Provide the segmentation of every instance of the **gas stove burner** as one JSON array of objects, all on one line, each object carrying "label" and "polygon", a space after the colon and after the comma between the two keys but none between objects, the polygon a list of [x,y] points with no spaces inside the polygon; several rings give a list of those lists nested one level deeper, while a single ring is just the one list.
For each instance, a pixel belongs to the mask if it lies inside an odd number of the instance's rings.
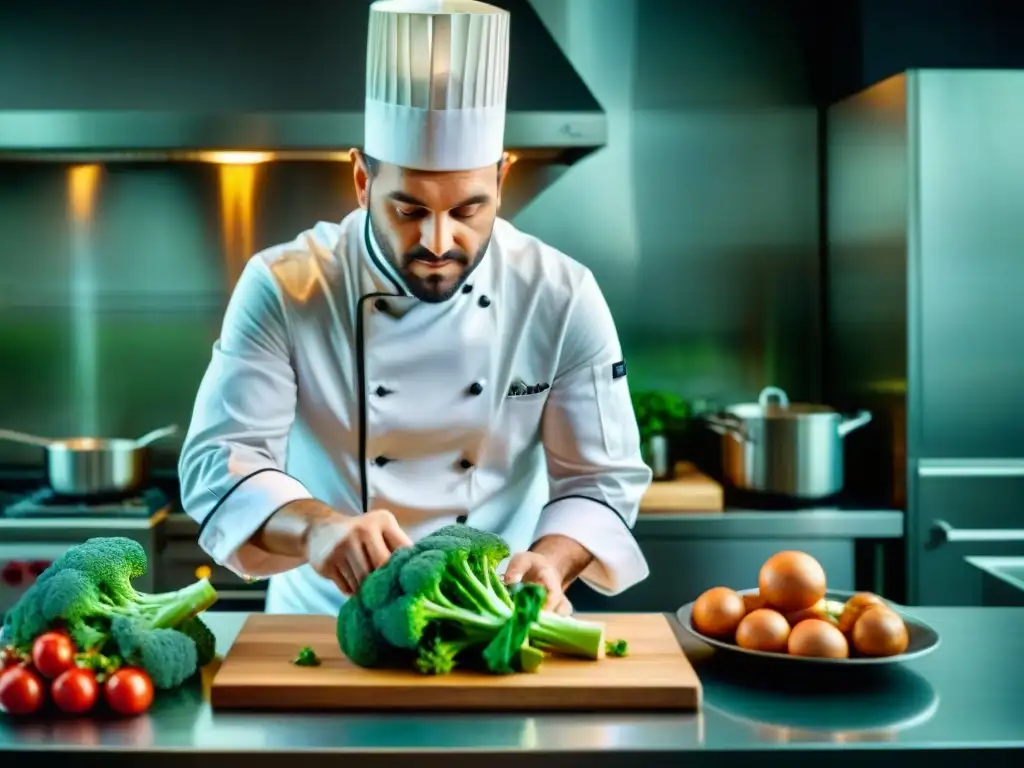
[{"label": "gas stove burner", "polygon": [[159,488],[151,488],[127,497],[90,497],[86,498],[61,496],[48,487],[36,490],[10,505],[2,513],[9,518],[55,518],[78,517],[103,518],[150,518],[168,506],[170,500]]}]

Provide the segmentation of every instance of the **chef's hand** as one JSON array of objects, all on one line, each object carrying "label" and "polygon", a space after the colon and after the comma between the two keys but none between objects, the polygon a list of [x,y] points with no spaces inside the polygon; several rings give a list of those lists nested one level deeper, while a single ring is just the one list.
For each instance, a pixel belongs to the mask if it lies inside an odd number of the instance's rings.
[{"label": "chef's hand", "polygon": [[547,600],[543,610],[553,611],[562,615],[571,615],[573,608],[563,592],[563,573],[543,554],[533,551],[519,552],[511,558],[505,572],[504,580],[507,585],[523,582],[540,584],[547,592]]},{"label": "chef's hand", "polygon": [[412,541],[399,526],[395,517],[389,510],[377,509],[356,517],[336,516],[320,521],[311,527],[307,540],[307,560],[316,573],[335,582],[343,594],[347,596],[354,594],[369,573],[385,564],[396,549],[413,545]]}]

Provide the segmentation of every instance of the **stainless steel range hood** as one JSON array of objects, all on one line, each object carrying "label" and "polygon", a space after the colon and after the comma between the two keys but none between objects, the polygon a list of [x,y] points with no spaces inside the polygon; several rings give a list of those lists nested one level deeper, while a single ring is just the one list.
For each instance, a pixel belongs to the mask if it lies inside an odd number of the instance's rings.
[{"label": "stainless steel range hood", "polygon": [[[52,1],[8,0],[0,5],[0,155],[24,159],[189,157],[215,151],[268,152],[277,157],[307,159],[335,156],[361,144],[368,0],[307,0],[293,4],[202,4],[193,0],[142,5],[124,0]],[[522,156],[569,164],[606,144],[606,115],[526,0],[491,0],[512,13],[506,147]]]}]

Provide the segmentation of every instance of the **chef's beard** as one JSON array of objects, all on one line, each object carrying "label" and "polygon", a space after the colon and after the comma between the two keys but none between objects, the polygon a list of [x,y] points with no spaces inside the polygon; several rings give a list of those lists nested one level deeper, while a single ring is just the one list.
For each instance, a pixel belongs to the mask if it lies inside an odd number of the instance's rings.
[{"label": "chef's beard", "polygon": [[[458,249],[450,250],[439,257],[421,245],[406,252],[399,257],[391,247],[383,229],[379,225],[375,216],[371,210],[370,217],[370,226],[381,255],[393,265],[401,276],[410,293],[419,300],[430,303],[441,303],[448,300],[459,291],[483,257],[489,245],[491,234],[473,257]],[[412,272],[411,267],[416,260],[433,261],[442,261],[448,259],[461,266],[462,270],[456,278],[449,281],[442,275],[432,274],[422,277]]]}]

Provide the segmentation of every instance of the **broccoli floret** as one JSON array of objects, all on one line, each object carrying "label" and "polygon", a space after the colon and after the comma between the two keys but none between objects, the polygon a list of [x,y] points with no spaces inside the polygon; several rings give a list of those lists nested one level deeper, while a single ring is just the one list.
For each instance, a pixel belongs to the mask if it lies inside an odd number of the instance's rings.
[{"label": "broccoli floret", "polygon": [[18,601],[5,615],[3,630],[4,643],[12,645],[19,649],[24,650],[28,649],[36,637],[43,633],[50,627],[43,615],[40,597],[42,591],[40,583],[36,581],[26,590]]},{"label": "broccoli floret", "polygon": [[495,565],[510,555],[510,550],[506,542],[498,535],[473,528],[465,525],[458,524],[446,526],[421,540],[418,545],[421,550],[434,548],[434,541],[438,539],[456,539],[464,543],[474,556],[486,556]]},{"label": "broccoli floret", "polygon": [[217,593],[205,578],[177,592],[149,594],[136,591],[131,580],[147,572],[145,552],[137,542],[124,537],[92,538],[66,551],[45,570],[5,618],[5,633],[17,647],[27,648],[41,632],[54,628],[64,628],[83,652],[116,655],[147,670],[156,687],[175,687],[194,673],[200,655],[205,658],[210,652],[205,646],[200,654],[196,639],[212,642],[212,635],[204,636],[192,620],[216,601]]},{"label": "broccoli floret", "polygon": [[49,578],[48,574],[58,574],[68,569],[83,572],[104,596],[117,604],[124,604],[145,600],[144,596],[135,590],[131,581],[147,573],[148,563],[144,549],[137,541],[124,537],[104,537],[90,539],[66,551],[52,563],[39,577],[44,580]]},{"label": "broccoli floret", "polygon": [[605,647],[607,656],[614,657],[624,657],[628,655],[628,642],[624,639],[606,641]]},{"label": "broccoli floret", "polygon": [[382,666],[387,654],[386,643],[375,628],[371,614],[362,602],[361,592],[345,600],[339,612],[336,632],[340,647],[345,656],[358,666],[367,667]]},{"label": "broccoli floret", "polygon": [[597,659],[604,655],[604,626],[542,611],[547,592],[539,585],[524,585],[509,592],[494,569],[510,553],[502,538],[461,525],[443,528],[397,556],[365,579],[357,595],[347,600],[338,616],[337,634],[341,650],[355,664],[368,667],[381,666],[399,659],[426,674],[447,674],[457,666],[471,666],[479,660],[488,671],[499,674],[537,670],[546,652]]},{"label": "broccoli floret", "polygon": [[386,568],[379,568],[368,575],[361,586],[360,593],[363,604],[371,611],[376,610],[400,596],[401,590],[398,581],[400,566],[415,554],[416,550],[411,547],[403,547],[392,553]]},{"label": "broccoli floret", "polygon": [[155,688],[166,690],[176,688],[196,673],[198,657],[196,644],[190,637],[174,629],[166,628],[153,628],[142,620],[125,616],[116,616],[111,623],[111,634],[124,659],[128,664],[142,668],[147,672]]},{"label": "broccoli floret", "polygon": [[415,663],[417,670],[423,674],[432,675],[445,675],[451,673],[456,666],[456,658],[472,645],[472,641],[467,639],[445,641],[436,637],[433,641],[424,642],[419,648]]},{"label": "broccoli floret", "polygon": [[509,609],[513,606],[495,567],[511,554],[506,542],[498,535],[469,527],[465,525],[458,524],[446,526],[420,541],[418,547],[423,551],[454,546],[467,548],[469,563],[475,574],[490,586]]},{"label": "broccoli floret", "polygon": [[197,652],[197,663],[199,667],[204,667],[211,663],[216,657],[216,639],[213,633],[198,615],[187,620],[176,629],[192,639],[196,646]]},{"label": "broccoli floret", "polygon": [[308,646],[304,646],[299,651],[292,663],[297,666],[311,667],[320,666],[321,662],[318,656],[312,647]]}]

